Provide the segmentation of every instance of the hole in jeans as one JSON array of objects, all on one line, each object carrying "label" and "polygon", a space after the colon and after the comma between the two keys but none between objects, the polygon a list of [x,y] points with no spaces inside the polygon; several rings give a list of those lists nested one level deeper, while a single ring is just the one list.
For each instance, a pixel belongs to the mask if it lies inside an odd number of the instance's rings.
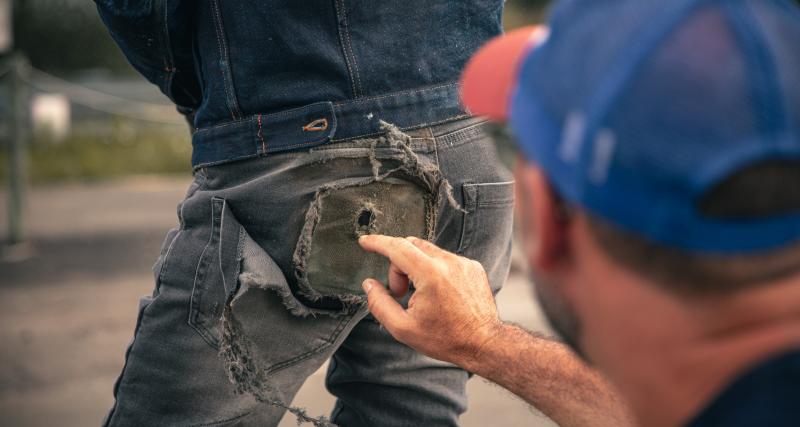
[{"label": "hole in jeans", "polygon": [[397,177],[387,178],[381,181],[347,182],[320,191],[307,215],[308,221],[300,238],[295,257],[301,294],[312,303],[322,297],[334,297],[342,301],[362,301],[363,293],[360,284],[368,276],[384,281],[389,266],[388,260],[377,254],[366,253],[358,244],[358,237],[369,234],[380,234],[394,236],[415,236],[428,239],[432,235],[435,213],[434,196],[423,187],[409,180],[399,178],[402,174]]},{"label": "hole in jeans", "polygon": [[[463,210],[453,196],[451,184],[442,176],[437,165],[420,156],[410,148],[411,138],[394,126],[381,121],[385,134],[369,141],[371,148],[367,154],[372,170],[372,177],[349,178],[327,184],[319,188],[306,213],[306,220],[293,255],[297,285],[295,293],[307,307],[327,308],[334,300],[344,307],[362,304],[366,301],[360,283],[368,276],[385,282],[389,265],[387,259],[377,254],[366,253],[358,244],[358,237],[367,234],[379,234],[393,236],[415,236],[429,240],[433,238],[438,206],[448,202],[454,209]],[[391,156],[383,153],[390,148]]]},{"label": "hole in jeans", "polygon": [[369,226],[372,222],[374,218],[374,214],[369,210],[365,209],[366,210],[362,210],[357,220],[358,222],[359,227],[369,227]]},{"label": "hole in jeans", "polygon": [[373,234],[376,228],[376,213],[373,206],[364,206],[356,216],[355,225],[355,232],[356,238],[360,237],[364,235]]}]

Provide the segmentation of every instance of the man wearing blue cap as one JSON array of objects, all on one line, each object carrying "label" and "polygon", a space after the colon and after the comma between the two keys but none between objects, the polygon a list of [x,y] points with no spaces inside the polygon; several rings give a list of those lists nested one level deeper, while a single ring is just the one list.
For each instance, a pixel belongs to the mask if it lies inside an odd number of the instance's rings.
[{"label": "man wearing blue cap", "polygon": [[[661,2],[622,0],[599,2],[563,1],[554,11],[549,32],[530,28],[496,39],[475,56],[464,74],[464,100],[472,112],[510,122],[524,158],[516,170],[518,211],[527,255],[543,308],[567,345],[607,376],[626,401],[640,426],[797,426],[800,419],[800,132],[800,11],[785,0],[681,1]],[[366,236],[359,241],[366,250],[381,253],[392,261],[387,289],[372,278],[364,282],[372,313],[399,340],[431,356],[454,363],[494,381],[534,404],[562,425],[618,425],[625,422],[625,407],[593,372],[575,363],[564,347],[500,321],[480,264],[447,252],[424,240]],[[407,293],[411,281],[415,289],[406,310],[391,297]]]}]

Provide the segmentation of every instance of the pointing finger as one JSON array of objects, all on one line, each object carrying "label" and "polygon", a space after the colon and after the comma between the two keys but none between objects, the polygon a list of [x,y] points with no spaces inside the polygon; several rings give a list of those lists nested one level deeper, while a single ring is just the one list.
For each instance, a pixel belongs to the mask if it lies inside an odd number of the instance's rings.
[{"label": "pointing finger", "polygon": [[404,238],[400,238],[380,235],[364,235],[359,240],[359,244],[367,251],[378,253],[388,258],[397,269],[406,275],[412,277],[417,277],[431,271],[433,260],[408,240]]},{"label": "pointing finger", "polygon": [[406,237],[410,242],[424,253],[431,257],[438,258],[446,258],[452,256],[453,254],[439,247],[433,243],[427,240],[426,240],[411,236],[413,237]]}]

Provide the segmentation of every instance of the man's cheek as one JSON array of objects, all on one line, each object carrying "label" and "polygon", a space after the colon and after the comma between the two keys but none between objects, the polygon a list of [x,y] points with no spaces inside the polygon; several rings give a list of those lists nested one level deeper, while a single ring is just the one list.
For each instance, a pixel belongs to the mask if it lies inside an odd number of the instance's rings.
[{"label": "man's cheek", "polygon": [[564,343],[570,347],[583,359],[588,362],[587,358],[580,343],[580,339],[582,331],[582,324],[578,315],[574,309],[568,298],[563,291],[564,285],[543,279],[533,271],[531,276],[539,303],[544,314],[554,331],[560,336]]},{"label": "man's cheek", "polygon": [[515,228],[520,239],[523,245],[524,252],[528,255],[535,253],[537,243],[536,228],[533,220],[534,216],[530,208],[531,207],[530,194],[520,173],[518,168],[515,174],[514,219]]}]

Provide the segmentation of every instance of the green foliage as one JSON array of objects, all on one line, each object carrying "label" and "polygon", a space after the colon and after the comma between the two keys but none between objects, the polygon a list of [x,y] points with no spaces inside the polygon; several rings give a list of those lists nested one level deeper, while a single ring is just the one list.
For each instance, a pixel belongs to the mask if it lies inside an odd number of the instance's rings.
[{"label": "green foliage", "polygon": [[106,69],[119,74],[133,74],[134,72],[109,35],[98,15],[93,0],[25,0],[14,2],[14,37],[15,47],[25,53],[30,59],[33,66],[46,71],[62,73],[86,69]]},{"label": "green foliage", "polygon": [[551,1],[549,0],[509,0],[508,4],[522,8],[530,10],[540,10],[545,8]]},{"label": "green foliage", "polygon": [[[99,132],[95,129],[77,129],[62,142],[54,142],[43,136],[37,137],[30,146],[29,165],[31,180],[36,183],[69,180],[90,181],[136,174],[163,174],[176,173],[191,174],[191,143],[188,129],[181,127],[148,127],[120,121],[104,132]],[[7,153],[3,150],[0,154],[0,180],[7,180]]]},{"label": "green foliage", "polygon": [[506,31],[509,31],[519,27],[540,23],[545,20],[547,7],[551,2],[550,0],[508,0],[505,5],[504,24]]}]

